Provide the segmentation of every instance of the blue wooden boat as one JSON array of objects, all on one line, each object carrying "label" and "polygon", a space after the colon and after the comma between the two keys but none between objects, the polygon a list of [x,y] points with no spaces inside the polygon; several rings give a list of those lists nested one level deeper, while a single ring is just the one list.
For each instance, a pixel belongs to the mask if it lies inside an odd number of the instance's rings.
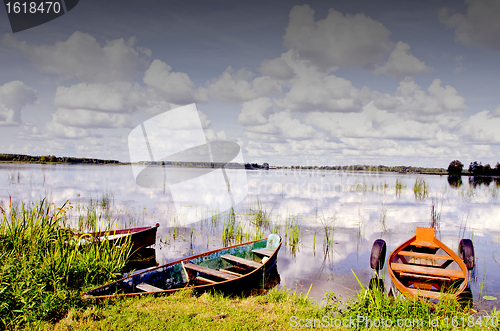
[{"label": "blue wooden boat", "polygon": [[185,288],[190,287],[197,291],[204,291],[212,289],[235,292],[258,283],[276,264],[277,255],[281,245],[281,237],[276,234],[271,234],[268,238],[249,242],[219,249],[196,255],[140,272],[91,290],[82,294],[85,299],[93,298],[100,299],[128,296],[138,296],[150,294],[170,294]]}]

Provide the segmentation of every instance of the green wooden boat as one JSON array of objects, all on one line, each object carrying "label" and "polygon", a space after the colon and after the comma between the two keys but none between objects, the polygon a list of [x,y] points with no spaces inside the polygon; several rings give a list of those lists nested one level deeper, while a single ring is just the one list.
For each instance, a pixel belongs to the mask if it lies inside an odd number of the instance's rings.
[{"label": "green wooden boat", "polygon": [[249,242],[219,249],[196,255],[137,273],[97,288],[88,291],[82,294],[85,299],[101,299],[124,296],[132,296],[152,294],[169,294],[190,286],[197,291],[203,291],[214,289],[225,291],[237,291],[259,283],[265,274],[275,267],[278,252],[281,246],[281,237],[276,234],[271,234],[268,238]]}]

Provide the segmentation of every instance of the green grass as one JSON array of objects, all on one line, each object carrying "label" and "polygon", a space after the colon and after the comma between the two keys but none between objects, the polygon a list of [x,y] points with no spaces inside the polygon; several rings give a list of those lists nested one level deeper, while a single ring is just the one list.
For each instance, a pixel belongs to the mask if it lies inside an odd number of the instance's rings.
[{"label": "green grass", "polygon": [[2,263],[0,269],[0,328],[34,327],[41,321],[52,321],[61,318],[70,307],[81,306],[80,293],[85,289],[113,280],[120,275],[130,253],[130,243],[126,243],[120,247],[111,246],[108,241],[103,242],[89,241],[84,245],[75,244],[85,238],[76,239],[73,231],[60,226],[65,220],[66,204],[59,208],[55,208],[43,200],[37,203],[27,204],[22,203],[18,208],[10,204],[8,208],[0,210],[0,259]]},{"label": "green grass", "polygon": [[418,200],[423,200],[428,196],[429,192],[429,187],[427,183],[424,179],[420,178],[417,178],[414,185],[414,191],[415,199]]},{"label": "green grass", "polygon": [[256,225],[258,227],[265,228],[269,228],[271,215],[266,211],[261,203],[257,199],[257,206],[256,210],[252,211],[253,213],[253,218],[252,223]]},{"label": "green grass", "polygon": [[395,190],[396,197],[401,198],[402,191],[406,189],[406,184],[400,179],[396,179]]},{"label": "green grass", "polygon": [[236,215],[232,207],[227,215],[225,220],[223,224],[222,234],[222,238],[224,246],[228,246],[232,243],[241,243],[245,235],[242,226],[237,223],[236,219]]},{"label": "green grass", "polygon": [[[286,289],[274,289],[262,295],[238,296],[229,296],[216,293],[208,293],[198,296],[189,291],[182,291],[170,296],[121,299],[83,308],[74,308],[61,320],[55,325],[46,324],[46,329],[65,330],[242,330],[289,330],[302,328],[316,330],[328,329],[341,330],[380,330],[386,327],[376,327],[376,323],[383,320],[384,325],[392,324],[391,330],[466,330],[483,330],[486,322],[495,323],[498,319],[500,314],[495,310],[487,314],[478,315],[474,310],[462,305],[455,299],[441,300],[437,305],[421,299],[409,300],[403,297],[392,298],[379,290],[369,290],[363,287],[351,300],[343,301],[332,292],[327,292],[324,304],[318,305],[307,299],[307,295],[298,295]],[[476,324],[480,318],[483,325]],[[349,324],[350,319],[354,324]]]},{"label": "green grass", "polygon": [[440,207],[438,211],[438,205],[439,205],[433,198],[431,208],[431,227],[436,228],[438,228],[440,224],[440,220],[441,214]]},{"label": "green grass", "polygon": [[291,324],[290,319],[294,316],[301,318],[319,317],[321,311],[303,296],[296,295],[286,290],[272,290],[266,294],[247,297],[229,296],[207,293],[200,296],[196,296],[187,291],[164,297],[121,300],[99,306],[94,306],[83,309],[72,309],[69,314],[53,328],[57,330],[177,330],[289,330]]}]

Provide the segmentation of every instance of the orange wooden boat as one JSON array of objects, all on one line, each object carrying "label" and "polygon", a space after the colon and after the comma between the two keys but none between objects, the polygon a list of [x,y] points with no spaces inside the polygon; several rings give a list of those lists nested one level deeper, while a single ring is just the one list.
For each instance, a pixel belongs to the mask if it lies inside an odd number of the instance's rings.
[{"label": "orange wooden boat", "polygon": [[[408,298],[414,298],[415,296],[439,299],[444,295],[458,296],[468,287],[468,270],[472,269],[474,264],[474,251],[472,243],[469,239],[462,239],[459,246],[459,256],[435,237],[435,229],[431,228],[417,227],[416,235],[395,249],[390,255],[387,261],[389,274],[396,288]],[[373,263],[374,257],[373,251],[383,251],[375,247],[378,241],[383,241],[379,239],[375,243],[372,252],[372,267],[377,265]],[[385,242],[383,249],[385,254]],[[377,256],[375,253],[375,261]]]}]

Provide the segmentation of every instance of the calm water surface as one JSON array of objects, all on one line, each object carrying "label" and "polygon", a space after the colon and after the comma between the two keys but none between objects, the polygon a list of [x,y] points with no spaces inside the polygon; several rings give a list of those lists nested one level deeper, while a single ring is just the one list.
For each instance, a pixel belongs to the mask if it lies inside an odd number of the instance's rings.
[{"label": "calm water surface", "polygon": [[[414,234],[416,226],[431,226],[434,214],[437,237],[456,252],[461,238],[471,238],[475,244],[476,266],[472,272],[470,285],[475,303],[484,309],[499,308],[500,291],[500,212],[499,187],[496,181],[475,184],[466,177],[461,178],[461,184],[450,185],[447,176],[406,174],[292,170],[271,170],[267,171],[247,171],[248,196],[235,207],[236,223],[246,234],[242,241],[253,240],[255,236],[265,236],[273,229],[287,240],[278,255],[278,269],[281,280],[280,286],[307,292],[311,286],[309,297],[321,303],[326,291],[333,291],[346,299],[360,288],[352,272],[366,285],[373,274],[369,266],[369,256],[374,239],[383,238],[391,251]],[[72,208],[68,211],[69,221],[76,227],[79,215],[85,215],[92,201],[103,221],[110,217],[118,220],[119,227],[161,224],[155,248],[156,260],[161,264],[197,253],[222,246],[222,229],[228,218],[227,213],[186,202],[177,211],[168,188],[153,189],[136,186],[130,166],[102,165],[60,165],[16,164],[2,163],[0,167],[0,203],[5,207],[11,198],[14,203],[36,201],[44,197],[59,207],[68,199]],[[417,180],[426,181],[427,195],[416,195],[413,188]],[[299,242],[292,246],[290,224],[300,225]],[[259,227],[255,220],[259,212],[270,223],[265,227]],[[227,170],[229,179],[242,170]],[[483,300],[481,296],[494,296],[499,300]],[[386,289],[390,286],[390,278],[385,271]],[[187,172],[193,169],[182,169]]]}]

